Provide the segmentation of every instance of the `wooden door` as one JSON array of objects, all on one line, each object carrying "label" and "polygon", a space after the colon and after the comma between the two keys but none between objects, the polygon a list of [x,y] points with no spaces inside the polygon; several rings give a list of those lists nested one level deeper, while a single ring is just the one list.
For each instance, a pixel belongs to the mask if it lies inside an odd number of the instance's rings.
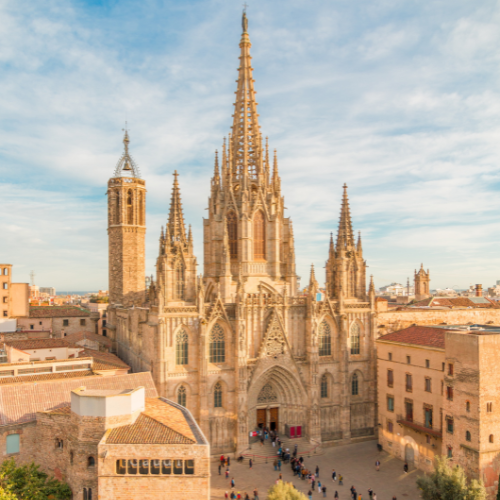
[{"label": "wooden door", "polygon": [[271,408],[270,411],[270,422],[271,424],[274,423],[274,429],[277,430],[278,430],[279,426],[279,408]]},{"label": "wooden door", "polygon": [[257,409],[257,425],[259,428],[263,428],[266,427],[266,409]]}]

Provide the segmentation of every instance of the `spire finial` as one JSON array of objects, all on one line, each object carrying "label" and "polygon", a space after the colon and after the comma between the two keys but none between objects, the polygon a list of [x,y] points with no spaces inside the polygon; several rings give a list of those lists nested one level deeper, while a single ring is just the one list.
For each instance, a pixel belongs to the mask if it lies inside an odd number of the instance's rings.
[{"label": "spire finial", "polygon": [[185,225],[184,221],[178,178],[179,175],[176,169],[173,174],[174,180],[172,190],[169,218],[167,225],[168,233],[170,237],[174,241],[180,241],[185,243],[186,239]]},{"label": "spire finial", "polygon": [[354,247],[354,237],[352,227],[349,204],[348,196],[347,191],[347,185],[344,183],[340,218],[338,231],[337,242],[337,248],[344,247]]},{"label": "spire finial", "polygon": [[370,275],[370,279],[369,292],[374,294],[375,292],[375,288],[373,279],[373,275]]}]

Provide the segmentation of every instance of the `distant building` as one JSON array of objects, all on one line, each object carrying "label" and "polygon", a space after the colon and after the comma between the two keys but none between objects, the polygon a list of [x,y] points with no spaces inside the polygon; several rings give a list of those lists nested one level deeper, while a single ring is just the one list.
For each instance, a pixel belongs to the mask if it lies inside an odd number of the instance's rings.
[{"label": "distant building", "polygon": [[27,315],[29,307],[29,292],[27,283],[14,283],[11,281],[12,273],[12,264],[0,264],[0,332],[16,331],[17,323],[16,318]]},{"label": "distant building", "polygon": [[55,296],[56,294],[56,289],[53,287],[40,287],[40,290],[39,288],[40,293],[47,294],[50,296]]}]

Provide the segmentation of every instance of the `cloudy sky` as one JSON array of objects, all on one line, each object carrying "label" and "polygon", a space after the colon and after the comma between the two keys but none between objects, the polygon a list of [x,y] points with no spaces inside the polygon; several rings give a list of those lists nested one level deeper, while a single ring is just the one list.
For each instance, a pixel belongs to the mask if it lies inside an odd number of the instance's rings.
[{"label": "cloudy sky", "polygon": [[[362,232],[364,253],[377,286],[405,280],[422,261],[431,272],[431,287],[466,287],[473,282],[491,286],[500,276],[500,4],[496,1],[436,0],[432,2],[384,0],[247,0],[253,61],[262,130],[278,153],[287,213],[294,221],[298,270],[304,285],[313,262],[322,280],[330,232],[336,230],[343,182],[348,183],[354,227]],[[0,0],[0,262],[13,263],[15,281],[29,281],[29,271],[36,271],[36,284],[64,290],[94,290],[107,287],[106,184],[122,151],[122,128],[128,119],[132,151],[147,184],[147,273],[153,273],[160,227],[166,221],[173,171],[178,169],[187,223],[192,223],[198,260],[202,264],[202,220],[206,209],[214,151],[229,131],[238,65],[241,3],[227,0],[39,0]]]}]

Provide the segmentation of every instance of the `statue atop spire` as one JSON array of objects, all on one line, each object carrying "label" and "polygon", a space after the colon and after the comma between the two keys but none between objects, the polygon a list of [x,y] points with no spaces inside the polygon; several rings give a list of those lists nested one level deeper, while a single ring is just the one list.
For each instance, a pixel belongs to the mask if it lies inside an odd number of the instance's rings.
[{"label": "statue atop spire", "polygon": [[247,33],[248,31],[248,19],[246,15],[246,10],[244,10],[242,16],[242,25],[243,33]]}]

